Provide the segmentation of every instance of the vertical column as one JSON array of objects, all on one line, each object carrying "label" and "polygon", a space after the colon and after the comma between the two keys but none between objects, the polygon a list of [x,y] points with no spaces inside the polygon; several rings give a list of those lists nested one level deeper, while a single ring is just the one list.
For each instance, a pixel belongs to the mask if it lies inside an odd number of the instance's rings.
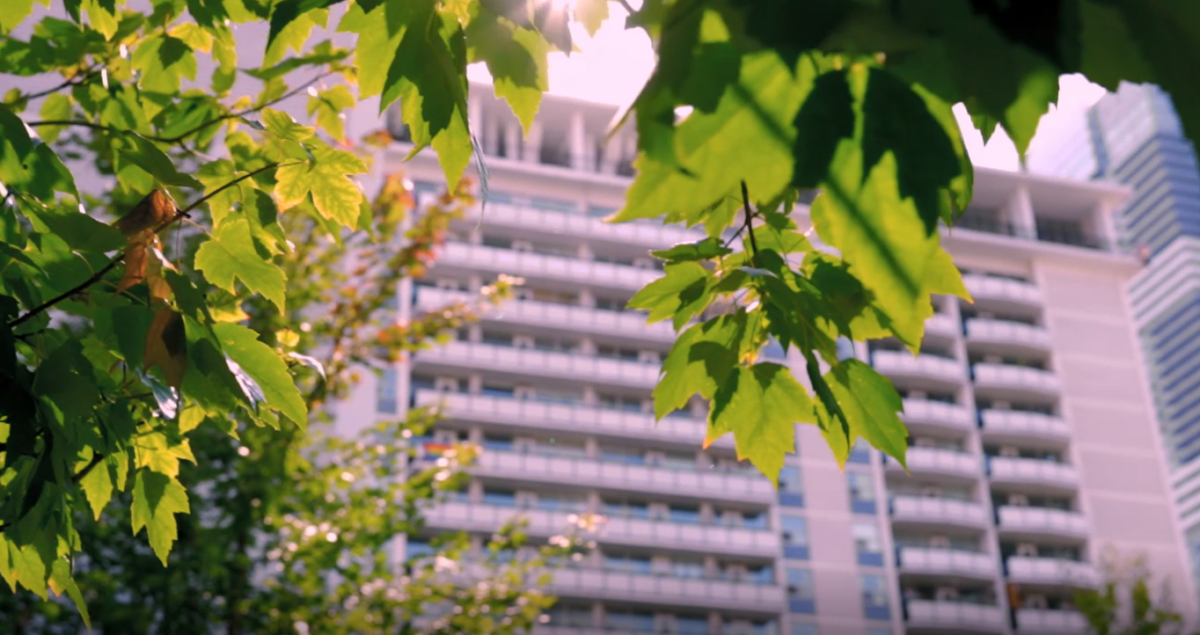
[{"label": "vertical column", "polygon": [[[530,127],[529,131],[521,145],[520,161],[527,163],[538,163],[540,160],[540,155],[541,141],[543,134],[542,126],[538,121],[534,121]],[[513,123],[511,127],[514,131],[519,130],[518,124]]]},{"label": "vertical column", "polygon": [[468,96],[467,114],[470,131],[475,135],[477,139],[482,139],[484,130],[483,109],[482,99],[476,94]]},{"label": "vertical column", "polygon": [[572,168],[582,170],[587,170],[585,148],[586,144],[585,125],[583,113],[576,109],[570,115],[567,144]]},{"label": "vertical column", "polygon": [[1009,199],[1007,208],[1009,220],[1012,224],[1018,237],[1033,239],[1037,238],[1035,214],[1031,196],[1026,186],[1020,184]]},{"label": "vertical column", "polygon": [[520,124],[514,121],[507,123],[503,123],[497,122],[500,132],[504,135],[506,156],[518,160],[522,160],[522,144]]}]

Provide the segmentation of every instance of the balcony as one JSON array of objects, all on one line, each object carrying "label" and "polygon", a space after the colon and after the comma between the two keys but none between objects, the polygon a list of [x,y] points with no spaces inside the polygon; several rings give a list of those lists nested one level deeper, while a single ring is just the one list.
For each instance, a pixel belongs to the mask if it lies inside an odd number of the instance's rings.
[{"label": "balcony", "polygon": [[[675,333],[669,320],[648,324],[644,313],[634,311],[622,312],[602,310],[589,307],[525,300],[510,300],[497,307],[488,308],[482,319],[490,321],[531,326],[579,334],[597,334],[620,338],[634,338],[667,343],[674,341]],[[423,311],[435,311],[454,303],[470,301],[472,295],[464,292],[422,287],[417,292],[416,306]]]},{"label": "balcony", "polygon": [[529,482],[544,482],[581,487],[593,487],[608,491],[625,491],[661,493],[676,497],[694,497],[753,502],[769,505],[775,498],[775,489],[767,479],[759,474],[733,474],[701,469],[689,470],[600,461],[584,458],[544,456],[514,452],[486,450],[469,470],[475,475]]},{"label": "balcony", "polygon": [[1037,459],[1006,457],[997,456],[988,458],[988,475],[993,485],[1008,485],[1027,486],[1038,489],[1063,490],[1075,490],[1078,485],[1078,474],[1076,468],[1072,465]]},{"label": "balcony", "polygon": [[587,215],[581,210],[573,213],[556,210],[536,209],[532,206],[506,203],[489,202],[485,211],[477,207],[467,214],[466,220],[473,226],[481,220],[489,225],[517,228],[533,233],[572,236],[595,240],[642,246],[648,249],[664,249],[673,244],[696,241],[704,237],[702,232],[652,222],[606,223],[600,218]]},{"label": "balcony", "polygon": [[546,279],[626,291],[635,291],[662,275],[657,270],[543,254],[457,242],[445,244],[437,258],[435,267],[456,267],[472,270],[482,270],[535,279]]},{"label": "balcony", "polygon": [[997,522],[999,530],[1004,533],[1028,536],[1043,536],[1047,535],[1062,536],[1084,540],[1089,535],[1089,526],[1086,518],[1078,512],[1048,508],[1005,506],[998,506],[997,511]]},{"label": "balcony", "polygon": [[925,337],[955,338],[959,333],[960,329],[959,324],[951,315],[944,313],[937,313],[925,321],[924,330]]},{"label": "balcony", "polygon": [[[933,448],[909,447],[906,454],[906,460],[909,471],[915,476],[931,476],[962,480],[962,479],[973,480],[980,477],[979,456],[963,452]],[[889,470],[903,473],[903,467],[894,459],[888,457],[885,464]]]},{"label": "balcony", "polygon": [[509,375],[516,374],[638,388],[651,388],[656,384],[660,371],[660,364],[629,361],[575,354],[461,341],[454,341],[422,351],[415,356],[415,366],[423,365],[494,372]]},{"label": "balcony", "polygon": [[1039,353],[1051,350],[1050,333],[1043,327],[1014,321],[976,318],[966,321],[966,341],[975,350],[989,350],[1014,351]]},{"label": "balcony", "polygon": [[1023,635],[1083,635],[1092,631],[1083,615],[1077,611],[1061,610],[1017,609],[1016,614],[1016,633]]},{"label": "balcony", "polygon": [[986,363],[977,363],[972,366],[972,376],[977,390],[981,390],[1000,397],[1022,397],[1032,393],[1044,397],[1056,396],[1060,390],[1060,382],[1054,373],[1044,369],[1008,364]]},{"label": "balcony", "polygon": [[938,601],[918,600],[909,600],[905,602],[905,616],[908,632],[921,631],[949,633],[1004,633],[1007,629],[1008,624],[1002,609],[997,606]]},{"label": "balcony", "polygon": [[871,353],[871,363],[877,371],[893,379],[902,379],[906,385],[939,388],[956,387],[962,384],[965,378],[963,365],[957,360],[938,357],[930,355],[919,355],[915,357],[908,352],[878,350]]},{"label": "balcony", "polygon": [[969,410],[961,405],[921,399],[904,399],[903,404],[903,410],[901,417],[910,429],[929,428],[944,430],[965,431],[970,429],[973,424],[973,419]]},{"label": "balcony", "polygon": [[988,409],[980,412],[980,420],[984,437],[990,440],[1027,442],[1038,441],[1056,447],[1064,446],[1071,438],[1070,428],[1066,421],[1056,416],[1033,412]]},{"label": "balcony", "polygon": [[996,562],[992,555],[984,553],[977,553],[945,549],[902,547],[897,552],[897,566],[902,574],[916,575],[951,576],[991,579],[996,576]]},{"label": "balcony", "polygon": [[1022,584],[1043,585],[1059,585],[1080,588],[1093,588],[1100,584],[1100,574],[1094,566],[1088,563],[1054,558],[1041,558],[1013,556],[1005,560],[1006,575],[1011,582]]},{"label": "balcony", "polygon": [[[668,550],[747,556],[761,558],[775,558],[781,550],[779,531],[712,525],[686,524],[655,520],[613,517],[605,517],[592,537],[602,544],[651,547]],[[532,535],[545,537],[562,534],[571,526],[568,513],[542,510],[525,510],[516,508],[454,501],[440,504],[428,510],[425,516],[428,527],[445,530],[465,530],[479,532],[493,532],[514,517],[520,516],[528,520],[527,531]]]},{"label": "balcony", "polygon": [[[578,404],[560,403],[460,393],[445,393],[429,389],[417,390],[415,402],[419,406],[441,406],[446,412],[447,416],[462,421],[498,424],[540,431],[559,431],[567,429],[605,436],[642,439],[685,446],[691,448],[699,447],[705,437],[707,424],[703,420],[679,415],[670,415],[655,423],[653,414],[585,406]],[[732,447],[732,435],[727,435],[713,444],[719,447]]]},{"label": "balcony", "polygon": [[895,496],[890,503],[890,511],[894,523],[905,523],[937,527],[948,525],[981,529],[986,527],[991,523],[984,506],[974,502],[949,499],[908,496]]},{"label": "balcony", "polygon": [[964,284],[974,300],[979,306],[990,305],[1027,309],[1034,309],[1040,307],[1042,303],[1042,297],[1038,288],[1029,282],[1006,278],[976,274],[968,274],[962,276]]},{"label": "balcony", "polygon": [[718,609],[774,614],[783,610],[785,590],[782,586],[734,582],[719,580],[692,579],[580,568],[555,571],[547,592],[560,597],[574,597],[615,602]]}]

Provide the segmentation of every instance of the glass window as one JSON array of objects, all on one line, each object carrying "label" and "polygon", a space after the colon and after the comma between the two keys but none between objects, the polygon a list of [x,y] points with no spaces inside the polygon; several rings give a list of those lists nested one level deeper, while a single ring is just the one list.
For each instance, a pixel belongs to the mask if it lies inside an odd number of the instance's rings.
[{"label": "glass window", "polygon": [[668,516],[670,522],[695,525],[700,523],[700,513],[699,508],[691,507],[684,507],[670,506]]},{"label": "glass window", "polygon": [[609,570],[635,574],[647,575],[651,573],[651,559],[647,556],[621,554],[616,555],[606,555],[604,561],[604,567]]},{"label": "glass window", "polygon": [[874,486],[871,473],[850,471],[846,473],[852,509],[855,513],[875,513],[875,499]]},{"label": "glass window", "polygon": [[870,464],[870,451],[871,447],[867,441],[862,438],[858,438],[855,443],[850,452],[847,460],[851,463],[862,464]]},{"label": "glass window", "polygon": [[789,609],[790,613],[806,613],[810,614],[815,612],[812,573],[808,569],[789,568],[786,575],[788,588]]},{"label": "glass window", "polygon": [[693,579],[703,579],[705,576],[705,567],[703,561],[679,558],[671,560],[671,575],[676,578]]},{"label": "glass window", "polygon": [[652,613],[646,612],[622,611],[609,611],[606,616],[606,625],[611,630],[644,633],[654,633],[654,617]]},{"label": "glass window", "polygon": [[860,575],[860,579],[865,617],[869,619],[890,619],[889,600],[887,583],[883,576],[871,574]]},{"label": "glass window", "polygon": [[792,622],[790,630],[790,635],[818,635],[817,627],[815,624],[803,622]]},{"label": "glass window", "polygon": [[489,190],[484,198],[488,203],[509,204],[513,203],[514,198],[511,193],[499,191]]},{"label": "glass window", "polygon": [[880,628],[873,628],[867,630],[867,635],[893,635],[892,629]]},{"label": "glass window", "polygon": [[431,546],[429,542],[421,539],[408,538],[405,546],[407,559],[421,558],[435,553],[435,549]]},{"label": "glass window", "polygon": [[545,613],[549,619],[547,623],[553,626],[572,628],[592,628],[592,611],[590,607],[565,605],[557,603]]},{"label": "glass window", "polygon": [[708,635],[709,631],[707,616],[697,615],[677,615],[675,618],[675,633],[679,635]]},{"label": "glass window", "polygon": [[493,490],[485,489],[483,493],[483,504],[507,507],[512,507],[516,506],[516,495],[514,491]]},{"label": "glass window", "polygon": [[389,414],[394,414],[398,412],[398,374],[395,368],[386,368],[379,374],[376,393],[376,408],[377,412]]},{"label": "glass window", "polygon": [[570,213],[575,212],[578,208],[576,204],[570,201],[536,197],[530,200],[530,206],[534,209]]},{"label": "glass window", "polygon": [[882,546],[878,526],[873,523],[857,523],[852,526],[852,534],[854,538],[858,557],[858,564],[866,566],[883,566]]},{"label": "glass window", "polygon": [[803,507],[803,497],[801,475],[799,468],[793,465],[785,465],[781,470],[779,476],[779,484],[778,488],[780,504],[786,506],[799,507]]},{"label": "glass window", "polygon": [[604,501],[603,506],[604,514],[610,516],[621,518],[648,519],[650,515],[648,504],[641,502],[629,502],[625,501],[615,502]]},{"label": "glass window", "polygon": [[784,557],[794,559],[809,559],[809,550],[806,519],[802,517],[789,515],[781,515],[782,537],[784,547]]}]

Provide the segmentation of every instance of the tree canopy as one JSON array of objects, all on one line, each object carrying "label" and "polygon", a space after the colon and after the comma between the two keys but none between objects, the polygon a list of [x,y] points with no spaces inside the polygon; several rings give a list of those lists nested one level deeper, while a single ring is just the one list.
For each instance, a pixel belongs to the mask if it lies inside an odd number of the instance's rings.
[{"label": "tree canopy", "polygon": [[[528,128],[546,88],[548,53],[572,50],[572,22],[594,32],[613,6],[603,0],[153,0],[141,11],[120,0],[64,0],[53,15],[32,19],[34,0],[0,2],[0,70],[21,77],[56,76],[56,86],[41,92],[13,86],[0,102],[0,441],[2,445],[0,573],[10,586],[80,595],[71,574],[82,522],[101,514],[117,491],[131,496],[131,522],[165,564],[189,497],[178,479],[179,462],[194,460],[188,440],[202,424],[233,434],[240,422],[280,431],[304,427],[311,416],[294,378],[305,362],[246,319],[244,305],[257,298],[286,321],[298,321],[281,260],[297,247],[281,234],[281,219],[304,215],[330,240],[374,226],[370,208],[355,180],[369,165],[343,144],[342,112],[373,96],[384,109],[397,102],[417,150],[433,147],[453,191],[475,152],[467,112],[466,65],[483,62],[494,77],[494,90]],[[798,422],[818,425],[840,462],[859,436],[904,464],[905,438],[900,399],[888,380],[862,362],[838,356],[837,341],[895,337],[917,352],[933,294],[968,295],[937,231],[960,215],[972,197],[972,168],[950,108],[961,101],[986,138],[1001,125],[1023,153],[1064,72],[1080,72],[1111,90],[1122,80],[1156,82],[1172,94],[1188,134],[1200,139],[1200,89],[1191,76],[1200,59],[1200,4],[1187,0],[646,0],[637,8],[624,5],[627,27],[646,30],[658,53],[654,72],[627,113],[638,139],[637,175],[614,221],[651,218],[705,228],[706,240],[657,250],[666,272],[630,302],[680,330],[653,397],[660,417],[698,394],[709,401],[709,440],[732,432],[740,454],[775,480]],[[240,63],[233,24],[263,23],[268,33],[261,64]],[[804,377],[757,357],[770,336],[805,360]],[[801,193],[810,190],[815,233],[831,250],[817,250],[789,216]],[[283,99],[306,92],[315,128],[274,107]],[[71,167],[97,171],[104,191],[80,190]],[[195,252],[175,247],[166,232],[194,239]],[[246,77],[260,82],[257,94],[232,93]],[[354,41],[349,48],[336,46],[330,32]]]}]

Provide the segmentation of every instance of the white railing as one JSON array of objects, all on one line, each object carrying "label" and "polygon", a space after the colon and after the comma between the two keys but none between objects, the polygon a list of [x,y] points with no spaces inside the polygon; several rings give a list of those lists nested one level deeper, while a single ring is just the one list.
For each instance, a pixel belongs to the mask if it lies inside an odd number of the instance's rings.
[{"label": "white railing", "polygon": [[[430,389],[423,389],[416,392],[416,405],[421,406],[441,406],[447,416],[464,420],[535,427],[549,431],[568,429],[584,432],[603,433],[616,436],[630,436],[697,446],[702,443],[708,426],[702,419],[673,415],[656,422],[652,414],[571,404],[460,393],[445,393]],[[732,446],[732,435],[725,435],[715,444]]]},{"label": "white railing", "polygon": [[[590,536],[604,544],[653,547],[702,553],[715,553],[775,557],[781,549],[778,531],[749,529],[737,527],[675,523],[662,520],[652,520],[599,516],[595,533]],[[522,517],[528,522],[526,529],[531,535],[544,536],[560,535],[572,527],[569,513],[498,506],[454,501],[439,504],[427,511],[425,517],[429,526],[441,529],[493,532],[515,517]]]},{"label": "white railing", "polygon": [[1051,345],[1049,332],[1043,327],[1012,321],[976,318],[966,321],[966,337],[969,342],[980,341],[1015,345],[1029,348],[1048,349]]},{"label": "white railing", "polygon": [[1066,421],[1059,417],[1037,413],[1007,410],[995,410],[989,409],[981,412],[984,433],[1011,436],[1026,436],[1051,437],[1063,440],[1069,440],[1071,434],[1069,425]]},{"label": "white railing", "polygon": [[591,459],[547,456],[492,450],[485,450],[470,469],[472,473],[501,477],[516,477],[523,481],[541,481],[582,486],[602,484],[607,488],[649,492],[663,492],[678,496],[700,496],[758,502],[768,504],[776,497],[772,484],[760,474],[734,474],[702,469],[688,470],[599,461]]},{"label": "white railing", "polygon": [[1045,508],[1001,506],[997,510],[1000,529],[1009,531],[1064,534],[1079,537],[1086,537],[1089,532],[1087,519],[1078,512]]},{"label": "white railing", "polygon": [[996,573],[996,561],[992,555],[984,553],[976,553],[944,549],[904,547],[899,550],[898,565],[903,571],[917,573],[961,575],[984,577],[994,577]]},{"label": "white railing", "polygon": [[1096,567],[1088,563],[1052,558],[1038,558],[1013,556],[1006,559],[1006,566],[1009,579],[1014,582],[1037,584],[1061,584],[1076,587],[1096,587],[1100,581],[1100,575]]},{"label": "white railing", "polygon": [[895,496],[891,502],[891,512],[894,519],[914,522],[964,524],[978,527],[987,525],[989,521],[988,515],[983,505],[973,502],[946,499],[909,496]]},{"label": "white railing", "polygon": [[[675,333],[669,320],[648,324],[644,313],[632,311],[626,312],[609,311],[588,307],[527,300],[513,300],[505,301],[498,307],[489,307],[483,317],[488,320],[565,329],[583,333],[594,333],[641,337],[662,341],[673,341]],[[471,301],[473,295],[465,292],[446,290],[429,287],[420,287],[417,293],[416,307],[424,311],[437,310],[457,302]]]},{"label": "white railing", "polygon": [[1008,279],[976,274],[963,275],[963,282],[971,296],[977,300],[986,299],[1006,301],[1029,305],[1041,305],[1042,299],[1039,289],[1031,283]]},{"label": "white railing", "polygon": [[903,404],[903,412],[900,417],[908,424],[927,424],[946,427],[959,428],[970,428],[974,423],[970,410],[960,405],[920,399],[904,399]]},{"label": "white railing", "polygon": [[[909,447],[906,454],[906,462],[910,471],[916,473],[931,472],[970,478],[977,477],[980,473],[978,456],[963,452],[933,448]],[[891,469],[899,470],[903,469],[898,462],[888,457],[886,466]]]},{"label": "white railing", "polygon": [[943,313],[932,316],[925,321],[925,335],[934,334],[949,337],[956,335],[959,331],[958,321],[948,314]]},{"label": "white railing", "polygon": [[554,210],[536,209],[529,205],[489,202],[481,215],[478,206],[468,213],[467,220],[472,223],[481,221],[486,224],[529,228],[540,232],[583,237],[595,240],[602,240],[641,245],[655,249],[664,249],[678,243],[697,241],[705,235],[701,232],[651,222],[607,223],[600,218],[589,216],[581,210],[573,213]]},{"label": "white railing", "polygon": [[977,386],[983,386],[1007,389],[1027,390],[1043,393],[1055,393],[1059,391],[1060,385],[1058,378],[1053,372],[1041,369],[1007,364],[977,363],[972,366],[974,380]]},{"label": "white railing", "polygon": [[1024,635],[1082,635],[1091,631],[1087,621],[1082,614],[1076,611],[1058,610],[1018,609],[1016,613],[1017,633]]},{"label": "white railing", "polygon": [[784,588],[778,585],[770,585],[638,574],[581,568],[555,571],[548,591],[554,595],[625,602],[651,602],[657,605],[707,606],[761,612],[777,612],[783,609]]},{"label": "white railing", "polygon": [[956,384],[961,383],[964,379],[964,368],[960,361],[927,355],[919,355],[915,357],[908,352],[890,351],[874,351],[871,355],[871,361],[876,370],[883,374],[891,376],[921,377]]},{"label": "white railing", "polygon": [[487,370],[506,373],[522,373],[557,378],[571,379],[645,388],[652,388],[658,380],[660,365],[656,363],[647,363],[573,354],[460,341],[454,341],[418,353],[415,360],[419,364],[424,362],[467,367],[476,370]]},{"label": "white railing", "polygon": [[443,247],[436,260],[437,265],[465,267],[524,277],[562,280],[570,282],[584,282],[590,285],[627,290],[637,290],[661,276],[660,271],[629,266],[514,250],[467,243],[451,242]]},{"label": "white railing", "polygon": [[997,456],[988,458],[988,471],[990,479],[995,482],[1043,484],[1066,488],[1075,488],[1078,483],[1078,474],[1076,468],[1072,465],[1043,460]]},{"label": "white railing", "polygon": [[965,603],[918,600],[910,600],[905,603],[907,623],[912,627],[949,628],[962,629],[953,631],[958,633],[965,632],[991,631],[1004,632],[1007,624],[1002,610],[997,606],[969,604]]}]

